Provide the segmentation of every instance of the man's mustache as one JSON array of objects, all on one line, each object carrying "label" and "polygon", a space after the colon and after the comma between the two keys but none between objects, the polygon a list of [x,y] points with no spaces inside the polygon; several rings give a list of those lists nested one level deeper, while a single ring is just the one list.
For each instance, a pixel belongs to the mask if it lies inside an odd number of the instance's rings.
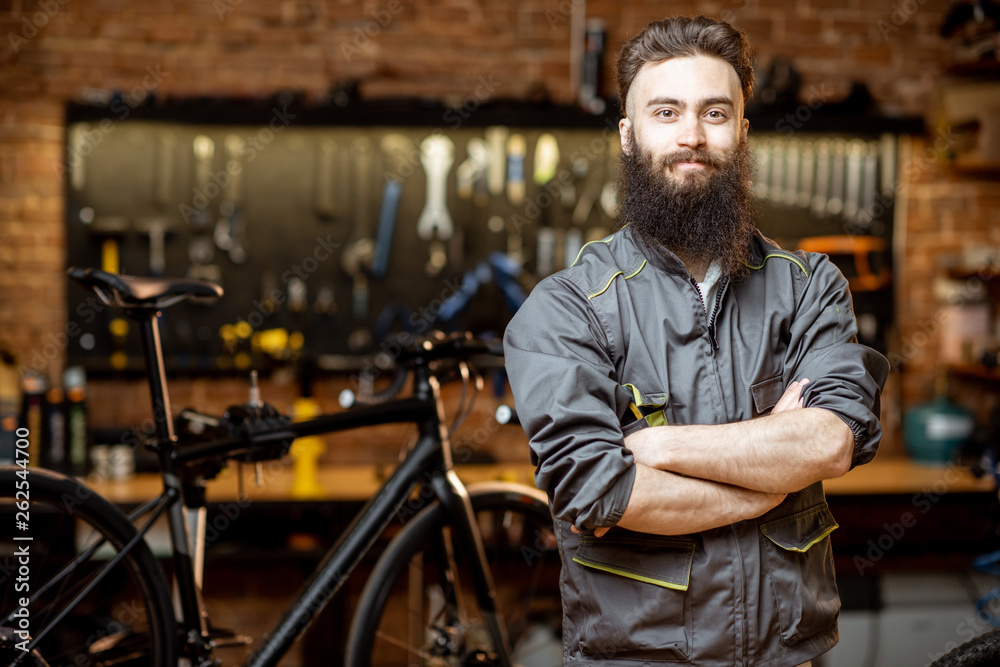
[{"label": "man's mustache", "polygon": [[726,164],[726,156],[713,153],[703,150],[694,150],[688,149],[674,152],[659,158],[660,168],[672,168],[678,164],[682,163],[693,162],[701,163],[711,167],[720,168]]}]

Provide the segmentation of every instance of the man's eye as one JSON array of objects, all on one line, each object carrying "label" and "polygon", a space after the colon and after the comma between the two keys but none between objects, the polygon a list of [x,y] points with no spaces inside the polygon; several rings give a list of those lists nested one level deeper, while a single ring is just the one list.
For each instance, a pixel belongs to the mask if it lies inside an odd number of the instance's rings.
[{"label": "man's eye", "polygon": [[674,111],[670,109],[665,109],[658,112],[658,115],[665,118],[671,118],[676,115]]},{"label": "man's eye", "polygon": [[722,119],[725,117],[723,113],[722,112],[717,110],[713,110],[708,113],[708,116],[713,119]]}]

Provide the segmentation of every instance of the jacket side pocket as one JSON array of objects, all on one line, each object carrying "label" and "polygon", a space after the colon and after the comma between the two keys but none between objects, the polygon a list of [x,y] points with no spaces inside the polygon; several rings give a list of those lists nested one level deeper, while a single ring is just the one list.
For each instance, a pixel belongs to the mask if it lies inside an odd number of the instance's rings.
[{"label": "jacket side pocket", "polygon": [[605,659],[642,659],[669,662],[686,662],[691,654],[692,612],[687,592],[696,546],[696,541],[633,532],[618,528],[599,538],[583,534],[573,562],[580,567],[574,575],[586,590],[587,621],[580,629],[579,645],[584,656]]},{"label": "jacket side pocket", "polygon": [[763,550],[777,610],[781,641],[787,645],[795,645],[833,627],[836,623],[841,605],[836,584],[831,544],[828,537],[838,526],[825,501],[800,512],[762,524],[760,528],[763,538]]}]

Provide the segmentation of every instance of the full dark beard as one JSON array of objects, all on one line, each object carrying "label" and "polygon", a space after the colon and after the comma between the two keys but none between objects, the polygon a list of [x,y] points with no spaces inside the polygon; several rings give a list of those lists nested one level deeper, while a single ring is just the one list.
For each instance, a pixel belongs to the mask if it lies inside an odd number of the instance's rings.
[{"label": "full dark beard", "polygon": [[[749,244],[755,229],[752,193],[753,158],[747,142],[743,140],[731,154],[720,155],[702,151],[679,151],[655,160],[652,155],[640,150],[633,134],[630,138],[630,151],[622,153],[618,189],[620,226],[628,225],[651,247],[663,246],[677,255],[690,267],[692,263],[706,265],[717,258],[722,262],[723,275],[728,274],[731,280],[739,280],[749,272],[745,264],[749,256]],[[667,174],[668,167],[691,160],[711,165],[710,174],[689,173],[677,180]]]}]

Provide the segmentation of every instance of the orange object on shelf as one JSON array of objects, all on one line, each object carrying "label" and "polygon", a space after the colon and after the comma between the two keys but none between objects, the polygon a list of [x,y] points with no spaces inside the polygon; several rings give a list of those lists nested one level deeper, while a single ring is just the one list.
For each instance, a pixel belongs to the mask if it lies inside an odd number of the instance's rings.
[{"label": "orange object on shelf", "polygon": [[798,244],[798,248],[807,252],[816,252],[829,255],[848,256],[852,257],[857,276],[847,276],[850,289],[855,292],[880,290],[891,284],[891,272],[885,267],[877,274],[873,272],[870,259],[871,254],[885,252],[887,245],[886,240],[879,237],[851,235],[831,235],[802,238]]}]

